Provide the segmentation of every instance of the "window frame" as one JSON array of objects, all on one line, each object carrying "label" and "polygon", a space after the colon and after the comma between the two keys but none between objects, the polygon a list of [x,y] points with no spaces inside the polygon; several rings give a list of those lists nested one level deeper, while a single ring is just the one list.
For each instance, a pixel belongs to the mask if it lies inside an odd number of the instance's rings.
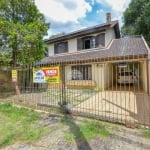
[{"label": "window frame", "polygon": [[[104,32],[99,33],[94,35],[89,35],[82,37],[77,38],[77,49],[78,51],[82,50],[91,49],[97,48],[101,48],[105,47],[106,38],[105,40],[106,36],[106,33]],[[85,48],[84,44],[84,40],[88,39],[89,37],[91,41],[90,44],[90,48]]]},{"label": "window frame", "polygon": [[[94,36],[88,36],[83,38],[82,39],[82,49],[89,49],[96,48],[96,37]],[[89,39],[90,44],[89,42],[90,47],[88,48],[86,48],[86,46],[85,42],[88,41]]]},{"label": "window frame", "polygon": [[71,79],[74,80],[92,80],[92,65],[90,64],[86,64],[88,65],[79,65],[71,66]]},{"label": "window frame", "polygon": [[[64,42],[55,43],[54,46],[54,54],[60,54],[68,52],[68,41],[64,41]],[[62,49],[64,50],[60,51],[59,48],[60,46],[64,46],[63,47]]]}]

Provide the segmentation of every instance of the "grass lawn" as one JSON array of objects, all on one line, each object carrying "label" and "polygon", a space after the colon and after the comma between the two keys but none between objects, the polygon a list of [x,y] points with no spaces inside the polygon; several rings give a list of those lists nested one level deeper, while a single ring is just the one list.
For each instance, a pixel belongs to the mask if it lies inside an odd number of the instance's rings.
[{"label": "grass lawn", "polygon": [[0,106],[0,144],[0,148],[6,145],[8,145],[13,143],[17,141],[26,141],[31,142],[31,141],[39,139],[43,134],[44,132],[44,128],[40,127],[36,124],[36,121],[39,119],[40,115],[41,114],[34,111],[28,109],[15,107],[16,106],[12,106],[12,104],[6,103],[1,103]]},{"label": "grass lawn", "polygon": [[65,140],[69,142],[73,142],[76,139],[81,140],[79,141],[90,140],[96,138],[104,139],[110,137],[110,126],[108,124],[102,123],[98,121],[89,119],[85,119],[81,121],[77,122],[74,122],[74,120],[72,118],[65,116],[63,117],[62,117],[61,121],[64,125],[65,124],[70,127],[70,131],[69,132],[65,132],[64,137]]},{"label": "grass lawn", "polygon": [[145,137],[150,138],[150,129],[142,129],[142,133]]},{"label": "grass lawn", "polygon": [[[55,114],[51,116],[52,115],[46,115],[45,119],[45,114],[33,111],[33,110],[20,107],[13,106],[12,104],[8,103],[0,103],[0,149],[3,147],[10,145],[14,143],[24,143],[31,144],[41,142],[41,144],[46,144],[45,146],[49,147],[56,144],[57,146],[59,140],[65,141],[65,143],[73,145],[73,144],[77,143],[77,144],[89,142],[93,140],[94,139],[103,139],[107,140],[110,137],[117,131],[118,127],[110,124],[92,119],[84,118],[80,117],[76,117],[69,115],[59,115]],[[139,132],[143,132],[141,133],[146,137],[150,138],[150,130],[143,129],[139,129],[138,133]],[[43,140],[47,140],[44,143]]]},{"label": "grass lawn", "polygon": [[[21,143],[22,141],[33,142],[39,139],[43,136],[47,134],[47,128],[42,127],[44,126],[39,126],[37,123],[41,114],[32,110],[27,109],[25,108],[13,106],[12,104],[8,103],[0,103],[0,148],[14,143],[19,142]],[[67,126],[71,129],[67,132],[65,132],[64,135],[64,139],[70,143],[70,142],[75,140],[76,139],[80,139],[81,141],[85,139],[89,140],[95,138],[95,137],[104,138],[109,137],[110,133],[109,132],[108,125],[107,127],[104,123],[103,126],[100,122],[96,121],[88,120],[83,120],[80,122],[76,123],[74,119],[70,118],[65,115],[61,117],[60,121],[57,121],[61,128],[62,125]]]}]

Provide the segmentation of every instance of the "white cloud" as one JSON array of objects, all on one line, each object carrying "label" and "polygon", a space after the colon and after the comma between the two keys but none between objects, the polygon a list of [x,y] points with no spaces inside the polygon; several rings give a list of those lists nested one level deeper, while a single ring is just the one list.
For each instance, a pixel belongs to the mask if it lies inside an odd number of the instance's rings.
[{"label": "white cloud", "polygon": [[112,0],[106,0],[107,3],[111,6],[112,6],[112,9],[116,11],[122,12],[123,11],[127,8],[129,3],[130,3],[131,0],[116,0],[110,1]]},{"label": "white cloud", "polygon": [[107,5],[111,7],[112,9],[112,10],[120,12],[124,11],[127,7],[131,0],[94,0],[98,3],[99,3]]},{"label": "white cloud", "polygon": [[[66,32],[66,33],[80,29],[84,26],[87,26],[100,23],[99,21],[101,21],[101,23],[105,22],[105,16],[106,12],[111,12],[112,16],[112,20],[119,20],[120,26],[122,25],[122,20],[121,20],[123,13],[123,12],[127,7],[129,3],[132,0],[35,0],[35,3],[40,11],[41,12],[45,15],[47,21],[51,23],[51,24],[50,28],[48,32],[48,36],[62,32]],[[92,8],[97,2],[100,9],[95,11],[97,12],[96,13],[95,18],[88,20],[84,20],[84,18],[89,18],[86,16],[88,12],[92,12]],[[79,21],[83,20],[82,21],[82,22]]]},{"label": "white cloud", "polygon": [[99,3],[104,6],[108,6],[112,9],[110,11],[112,15],[112,20],[117,20],[115,19],[119,20],[120,26],[122,26],[122,19],[123,13],[128,6],[131,1],[132,0],[94,0],[98,3]]},{"label": "white cloud", "polygon": [[60,22],[62,23],[73,22],[77,23],[78,21],[78,19],[83,18],[86,16],[86,13],[91,11],[92,9],[91,5],[84,0],[51,0],[35,0],[35,2],[37,6],[40,11],[41,12],[46,16],[47,20],[52,21]]}]

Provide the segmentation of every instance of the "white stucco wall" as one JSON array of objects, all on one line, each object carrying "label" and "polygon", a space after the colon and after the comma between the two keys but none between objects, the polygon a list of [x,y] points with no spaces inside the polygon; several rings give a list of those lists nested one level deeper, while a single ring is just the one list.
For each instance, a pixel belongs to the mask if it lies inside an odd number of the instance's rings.
[{"label": "white stucco wall", "polygon": [[[76,38],[68,40],[68,52],[71,52],[69,53],[77,51],[77,39]],[[54,44],[49,44],[48,47],[48,52],[49,56],[53,56],[54,54]]]},{"label": "white stucco wall", "polygon": [[[108,29],[105,33],[105,46],[107,46],[111,41],[111,40],[115,38],[115,36],[114,29]],[[69,53],[74,52],[78,51],[77,50],[77,38],[73,38],[73,39],[68,40],[68,51]],[[49,44],[48,47],[48,52],[49,56],[53,56],[54,54],[54,44]],[[88,35],[86,36],[95,36],[101,33],[97,33]]]},{"label": "white stucco wall", "polygon": [[77,51],[77,39],[75,38],[73,39],[68,40],[68,46],[69,52],[73,52]]},{"label": "white stucco wall", "polygon": [[54,54],[54,44],[50,44],[49,46],[48,44],[48,52],[49,56],[53,56]]},{"label": "white stucco wall", "polygon": [[105,46],[107,47],[109,43],[110,43],[112,39],[115,39],[115,33],[113,28],[109,28],[111,29],[106,30],[105,37]]}]

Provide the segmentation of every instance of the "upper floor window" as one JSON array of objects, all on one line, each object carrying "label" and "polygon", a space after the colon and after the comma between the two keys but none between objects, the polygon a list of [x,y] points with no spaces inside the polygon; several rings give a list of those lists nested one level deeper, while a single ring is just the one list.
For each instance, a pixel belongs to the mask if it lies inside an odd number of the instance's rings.
[{"label": "upper floor window", "polygon": [[100,46],[103,47],[105,46],[105,33],[101,33],[95,36],[89,36],[82,38],[78,38],[77,41],[77,48],[78,50],[89,49],[95,48]]},{"label": "upper floor window", "polygon": [[58,43],[54,44],[54,54],[58,54],[68,52],[68,42],[60,42],[62,43]]},{"label": "upper floor window", "polygon": [[85,37],[87,38],[83,38],[82,43],[83,41],[83,49],[86,49],[95,48],[96,44],[95,43],[95,37]]}]

